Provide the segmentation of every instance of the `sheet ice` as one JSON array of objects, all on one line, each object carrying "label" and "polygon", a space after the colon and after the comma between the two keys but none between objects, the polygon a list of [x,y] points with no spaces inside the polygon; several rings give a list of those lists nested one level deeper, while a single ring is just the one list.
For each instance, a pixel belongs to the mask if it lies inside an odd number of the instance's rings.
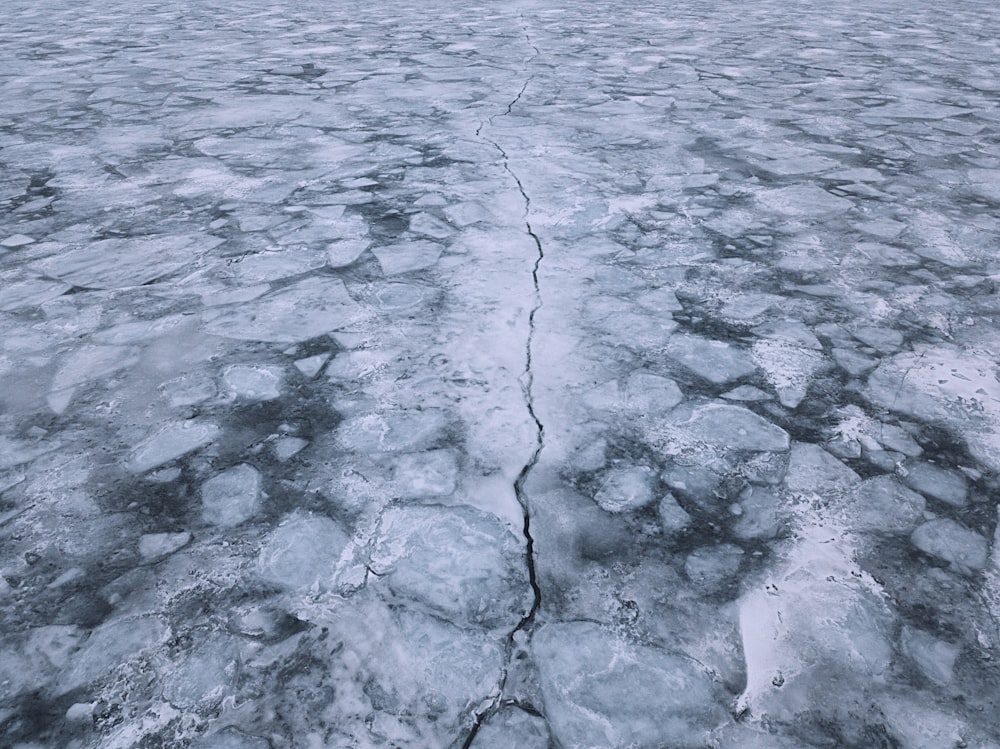
[{"label": "sheet ice", "polygon": [[997,331],[1000,221],[1000,6],[975,0],[858,2],[539,0],[497,4],[396,0],[373,3],[6,0],[0,24],[0,746],[375,749],[739,749],[1000,747],[1000,548],[997,543],[1000,454],[1000,336]]}]

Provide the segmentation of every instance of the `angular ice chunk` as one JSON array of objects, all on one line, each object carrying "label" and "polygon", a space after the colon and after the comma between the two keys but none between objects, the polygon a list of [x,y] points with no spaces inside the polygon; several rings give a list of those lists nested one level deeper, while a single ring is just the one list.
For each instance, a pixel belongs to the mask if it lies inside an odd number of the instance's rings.
[{"label": "angular ice chunk", "polygon": [[840,213],[850,210],[853,206],[851,201],[834,195],[812,184],[803,184],[768,190],[760,193],[755,197],[764,208],[786,216],[821,216]]},{"label": "angular ice chunk", "polygon": [[750,410],[739,406],[717,403],[708,403],[692,408],[688,414],[685,407],[678,408],[672,416],[673,425],[688,439],[731,450],[766,451],[784,451],[789,449],[790,439],[787,432]]},{"label": "angular ice chunk", "polygon": [[280,397],[283,378],[283,373],[279,367],[260,365],[238,364],[227,367],[222,374],[222,381],[231,395],[236,398],[254,401],[261,401],[270,400]]},{"label": "angular ice chunk", "polygon": [[849,374],[856,377],[862,375],[875,367],[878,361],[851,349],[841,348],[834,348],[831,352],[833,357],[837,364]]},{"label": "angular ice chunk", "polygon": [[995,749],[996,744],[992,742],[968,742],[969,734],[968,727],[956,714],[954,710],[941,710],[928,700],[921,700],[916,693],[903,697],[882,697],[880,701],[881,710],[885,717],[885,722],[891,737],[897,741],[897,745],[906,749],[941,749],[945,747],[953,747],[972,746],[984,749]]},{"label": "angular ice chunk", "polygon": [[674,291],[665,287],[660,287],[641,294],[636,298],[636,302],[644,308],[653,312],[661,315],[683,310],[683,305],[678,301]]},{"label": "angular ice chunk", "polygon": [[317,375],[331,355],[327,354],[318,354],[313,356],[296,360],[294,363],[297,369],[307,378],[312,378]]},{"label": "angular ice chunk", "polygon": [[667,355],[697,375],[717,385],[722,385],[746,377],[756,371],[756,367],[747,352],[736,348],[724,342],[688,335],[681,335],[671,338],[666,350]]},{"label": "angular ice chunk", "polygon": [[515,623],[528,609],[530,598],[522,539],[518,538],[495,517],[468,506],[407,506],[390,508],[382,517],[371,558],[371,569],[383,579],[394,597],[423,605],[432,613],[461,624],[474,624],[489,627]]},{"label": "angular ice chunk", "polygon": [[418,213],[410,218],[410,230],[416,233],[431,237],[435,239],[444,239],[454,233],[455,229],[439,219],[427,213]]},{"label": "angular ice chunk", "polygon": [[411,308],[421,304],[430,295],[434,293],[428,286],[395,282],[397,283],[385,283],[375,288],[374,294],[380,311],[397,311]]},{"label": "angular ice chunk", "polygon": [[917,528],[910,538],[917,548],[926,553],[965,570],[980,570],[985,568],[989,553],[989,543],[983,536],[948,518],[939,518],[925,523]]},{"label": "angular ice chunk", "polygon": [[853,332],[854,338],[883,353],[891,353],[897,350],[902,343],[903,339],[902,333],[895,329],[872,326],[862,326]]},{"label": "angular ice chunk", "polygon": [[330,518],[303,514],[294,514],[286,518],[268,537],[260,551],[257,562],[258,570],[262,578],[274,584],[300,594],[328,587],[332,580],[341,555],[349,540],[345,532]]},{"label": "angular ice chunk", "polygon": [[284,462],[295,456],[310,443],[306,440],[301,438],[288,436],[283,436],[275,440],[272,444],[272,452],[277,460]]},{"label": "angular ice chunk", "polygon": [[872,431],[872,435],[884,448],[898,452],[910,457],[917,457],[924,451],[906,430],[898,426],[881,422]]},{"label": "angular ice chunk", "polygon": [[603,510],[612,513],[624,512],[639,509],[651,503],[654,498],[653,488],[656,477],[655,472],[647,466],[632,466],[623,468],[613,468],[605,472],[601,478],[600,486],[595,494],[594,499]]},{"label": "angular ice chunk", "polygon": [[823,494],[830,492],[842,491],[861,481],[860,476],[832,455],[817,445],[809,443],[794,443],[791,448],[788,470],[785,481],[788,488],[794,492]]},{"label": "angular ice chunk", "polygon": [[239,650],[229,635],[214,633],[198,644],[178,659],[171,658],[170,668],[165,670],[162,681],[162,697],[175,707],[185,709],[210,707],[220,702],[232,686],[238,673]]},{"label": "angular ice chunk", "polygon": [[192,420],[168,423],[136,447],[125,465],[131,473],[143,473],[195,451],[215,440],[221,430],[217,425]]},{"label": "angular ice chunk", "polygon": [[624,387],[620,388],[616,380],[611,380],[583,395],[583,402],[591,408],[612,415],[623,411],[634,418],[654,420],[661,418],[684,399],[680,389],[673,380],[638,369],[630,375]]},{"label": "angular ice chunk", "polygon": [[840,165],[840,162],[818,155],[807,155],[781,159],[775,159],[761,162],[757,162],[760,167],[775,174],[785,176],[825,171]]},{"label": "angular ice chunk", "polygon": [[177,551],[191,541],[191,532],[178,532],[176,533],[161,533],[145,534],[140,537],[138,547],[140,556],[144,562],[152,562],[163,558]]},{"label": "angular ice chunk", "polygon": [[674,496],[668,493],[661,500],[658,506],[658,513],[662,530],[665,534],[670,535],[679,532],[689,525],[691,521],[691,517],[680,505]]},{"label": "angular ice chunk", "polygon": [[60,296],[70,289],[70,285],[62,282],[43,279],[31,279],[18,282],[4,284],[0,291],[0,311],[11,311],[31,306],[35,306]]},{"label": "angular ice chunk", "polygon": [[169,235],[103,239],[56,255],[37,263],[38,267],[47,275],[73,285],[87,288],[108,289],[143,285],[188,266],[200,254],[219,244],[224,240],[208,235],[178,235]]},{"label": "angular ice chunk", "polygon": [[52,389],[57,392],[93,380],[102,378],[112,373],[136,363],[139,359],[138,352],[135,348],[118,346],[85,346],[72,352],[60,367],[53,380]]},{"label": "angular ice chunk", "polygon": [[336,440],[343,449],[360,453],[406,451],[419,449],[442,438],[448,421],[441,411],[432,409],[388,411],[380,414],[368,414],[347,419],[337,427]]},{"label": "angular ice chunk", "polygon": [[507,708],[493,715],[483,724],[471,745],[471,749],[510,749],[514,746],[518,749],[547,749],[551,746],[549,732],[545,721],[541,718],[516,708]]},{"label": "angular ice chunk", "polygon": [[745,539],[767,539],[774,538],[780,530],[785,519],[784,501],[770,490],[759,487],[752,487],[741,495],[740,504],[740,514],[732,529],[738,538]]},{"label": "angular ice chunk", "polygon": [[282,288],[248,303],[209,309],[202,314],[206,331],[216,335],[241,340],[294,343],[316,337],[358,322],[365,316],[364,309],[350,297],[342,281],[325,276],[315,276]]},{"label": "angular ice chunk", "polygon": [[352,264],[367,250],[370,245],[369,241],[365,239],[345,239],[333,242],[327,247],[327,262],[330,267],[335,268],[339,268],[348,266]]},{"label": "angular ice chunk", "polygon": [[8,700],[22,693],[42,690],[67,663],[70,654],[76,649],[83,637],[79,628],[71,625],[49,625],[31,629],[26,632],[6,634],[4,644],[0,649],[0,689]]},{"label": "angular ice chunk", "polygon": [[753,360],[764,372],[777,393],[780,401],[786,408],[796,408],[806,396],[810,383],[815,375],[823,366],[826,360],[822,353],[804,348],[798,344],[779,339],[766,338],[755,342],[752,347]]},{"label": "angular ice chunk", "polygon": [[879,585],[868,575],[858,570],[852,550],[842,538],[831,544],[833,527],[823,521],[813,526],[799,526],[794,542],[764,581],[747,591],[739,601],[739,616],[746,667],[746,689],[737,704],[737,709],[748,709],[757,719],[770,717],[777,722],[793,721],[802,712],[824,709],[831,689],[863,690],[886,673],[892,661],[893,649],[889,637],[894,627],[893,614]]},{"label": "angular ice chunk", "polygon": [[55,688],[57,697],[84,686],[100,678],[111,670],[143,652],[158,646],[166,639],[169,629],[159,618],[151,616],[115,619],[101,625],[94,630],[81,649],[74,654],[67,669],[59,679]]},{"label": "angular ice chunk", "polygon": [[444,209],[444,213],[452,223],[459,227],[465,227],[475,223],[490,221],[495,219],[494,214],[481,204],[475,201],[469,201],[452,205]]},{"label": "angular ice chunk", "polygon": [[904,484],[926,496],[931,497],[954,507],[962,507],[966,505],[968,500],[968,489],[966,479],[959,473],[925,462],[907,462],[903,467],[899,475]]},{"label": "angular ice chunk", "polygon": [[667,344],[679,324],[673,320],[653,315],[632,312],[610,315],[603,327],[613,333],[618,332],[627,334],[620,343],[639,351],[662,348]]},{"label": "angular ice chunk", "polygon": [[294,251],[288,250],[277,252],[265,252],[246,256],[233,265],[233,270],[241,286],[247,286],[258,283],[274,281],[305,273],[322,267],[327,264],[327,255],[325,251],[307,250],[299,248]]},{"label": "angular ice chunk", "polygon": [[260,473],[252,466],[245,464],[239,464],[205,481],[201,487],[202,503],[202,517],[207,523],[227,528],[237,526],[253,517],[259,509],[262,482]]},{"label": "angular ice chunk", "polygon": [[34,243],[35,241],[32,237],[22,234],[16,234],[9,236],[0,241],[0,246],[11,249],[25,246]]},{"label": "angular ice chunk", "polygon": [[707,512],[714,512],[717,508],[720,495],[725,493],[719,491],[724,475],[725,467],[717,464],[705,464],[689,465],[672,463],[663,470],[662,479],[669,487],[682,496],[691,500]]},{"label": "angular ice chunk", "polygon": [[846,514],[845,523],[853,529],[864,532],[905,533],[912,531],[924,518],[925,502],[922,496],[902,485],[894,476],[878,476],[864,481],[853,488],[846,503]]},{"label": "angular ice chunk", "polygon": [[[353,739],[334,746],[356,746],[360,735],[363,747],[385,747],[386,729],[400,738],[396,746],[417,748],[453,746],[456,736],[468,734],[476,701],[494,693],[503,664],[502,635],[458,626],[432,615],[402,607],[387,605],[373,596],[361,595],[348,602],[331,627],[331,641],[344,643],[343,650],[333,657],[328,683],[336,683],[331,713],[357,722],[350,730]],[[367,723],[375,735],[368,734]]]},{"label": "angular ice chunk", "polygon": [[913,100],[887,104],[866,109],[863,114],[898,119],[924,119],[935,120],[969,114],[972,110],[966,108],[923,101]]},{"label": "angular ice chunk", "polygon": [[547,717],[553,733],[561,746],[585,748],[639,746],[643,747],[666,746],[687,749],[705,746],[706,734],[725,718],[715,694],[711,677],[690,659],[658,648],[630,642],[592,622],[547,623],[539,628],[532,641],[532,650],[539,670]]},{"label": "angular ice chunk", "polygon": [[924,675],[933,682],[945,686],[954,680],[954,666],[961,649],[959,645],[953,644],[939,639],[927,632],[909,627],[903,627],[902,642],[904,651],[910,656]]},{"label": "angular ice chunk", "polygon": [[407,273],[432,267],[437,263],[442,251],[442,246],[434,242],[421,240],[382,246],[375,246],[372,251],[376,256],[383,271],[388,276],[392,276]]},{"label": "angular ice chunk", "polygon": [[719,311],[719,315],[725,319],[738,322],[748,322],[760,317],[773,308],[786,302],[784,297],[774,294],[758,292],[742,292],[734,293],[730,292],[730,298]]},{"label": "angular ice chunk", "polygon": [[865,394],[875,405],[925,421],[943,425],[966,437],[969,452],[995,470],[1000,468],[1000,373],[993,358],[982,354],[967,352],[952,346],[920,346],[912,352],[905,352],[883,361],[869,377]]},{"label": "angular ice chunk", "polygon": [[214,379],[206,374],[197,372],[183,375],[165,382],[160,385],[159,389],[169,404],[173,407],[196,405],[214,397],[218,393]]},{"label": "angular ice chunk", "polygon": [[683,395],[680,389],[673,380],[647,372],[639,370],[632,373],[627,380],[624,390],[624,404],[626,408],[646,417],[654,417],[667,412],[683,400]]},{"label": "angular ice chunk", "polygon": [[782,320],[763,324],[754,328],[753,332],[760,337],[798,347],[818,351],[822,350],[822,345],[813,332],[804,324],[798,321],[790,320]]},{"label": "angular ice chunk", "polygon": [[742,385],[724,393],[720,397],[730,400],[746,402],[757,402],[770,400],[774,397],[759,388],[749,385]]},{"label": "angular ice chunk", "polygon": [[685,560],[684,569],[690,581],[697,587],[709,592],[717,590],[734,577],[739,569],[744,551],[739,547],[732,544],[718,544],[716,545],[699,547],[690,553]]}]

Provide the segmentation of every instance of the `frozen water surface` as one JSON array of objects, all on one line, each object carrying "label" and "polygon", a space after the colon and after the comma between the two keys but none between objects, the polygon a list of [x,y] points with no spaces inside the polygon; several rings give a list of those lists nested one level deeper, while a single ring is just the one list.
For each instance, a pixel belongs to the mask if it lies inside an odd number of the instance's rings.
[{"label": "frozen water surface", "polygon": [[341,2],[8,0],[0,13],[0,746],[86,747],[559,749],[1000,748],[1000,563],[996,507],[1000,492],[1000,262],[1000,9],[985,0],[853,2],[533,0],[496,4],[394,0],[358,7]]}]

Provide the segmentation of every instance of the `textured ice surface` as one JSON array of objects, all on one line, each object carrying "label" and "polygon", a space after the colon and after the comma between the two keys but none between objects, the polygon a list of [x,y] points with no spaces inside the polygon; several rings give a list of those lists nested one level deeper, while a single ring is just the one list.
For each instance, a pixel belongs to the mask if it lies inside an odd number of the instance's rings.
[{"label": "textured ice surface", "polygon": [[613,632],[589,622],[548,623],[535,634],[533,652],[538,662],[545,705],[555,737],[561,744],[584,748],[670,745],[680,747],[703,747],[708,732],[721,719],[722,711],[716,699],[711,676],[695,661],[664,649],[629,642]]},{"label": "textured ice surface", "polygon": [[223,373],[222,380],[227,390],[235,397],[250,400],[270,400],[279,397],[282,380],[281,372],[277,368],[249,365],[235,365],[227,368]]},{"label": "textured ice surface", "polygon": [[264,580],[292,591],[304,593],[331,586],[341,553],[348,540],[346,534],[330,518],[298,514],[284,519],[267,538],[258,554],[257,565],[259,573]]},{"label": "textured ice surface", "polygon": [[901,474],[901,480],[909,487],[925,495],[955,507],[964,507],[968,500],[968,482],[961,474],[926,462],[907,462]]},{"label": "textured ice surface", "polygon": [[140,473],[156,468],[188,454],[210,443],[219,433],[219,428],[213,424],[191,421],[169,423],[158,430],[133,450],[126,465],[131,472]]},{"label": "textured ice surface", "polygon": [[746,408],[726,404],[708,403],[689,409],[682,407],[670,415],[670,420],[683,439],[695,441],[736,450],[769,451],[783,451],[789,449],[789,436],[784,430]]},{"label": "textured ice surface", "polygon": [[78,651],[73,654],[67,667],[59,677],[54,691],[60,695],[73,691],[101,677],[113,669],[127,665],[143,654],[160,645],[169,632],[165,624],[156,617],[149,616],[126,619],[117,619],[106,622],[94,630]]},{"label": "textured ice surface", "polygon": [[186,531],[174,533],[159,533],[145,534],[139,538],[138,550],[142,560],[149,562],[156,561],[177,551],[191,541],[191,533]]},{"label": "textured ice surface", "polygon": [[304,340],[328,333],[356,322],[363,316],[362,310],[351,297],[340,280],[322,276],[314,276],[287,287],[281,288],[251,302],[218,308],[205,313],[205,329],[212,334],[243,340],[290,343]]},{"label": "textured ice surface", "polygon": [[[456,507],[415,506],[389,509],[383,516],[373,546],[370,567],[390,591],[392,597],[406,600],[457,623],[495,627],[507,622],[516,623],[526,599],[527,587],[521,556],[523,552],[515,536],[496,519],[472,508]],[[441,555],[440,549],[447,549],[449,554]]]},{"label": "textured ice surface", "polygon": [[252,518],[259,509],[262,491],[261,485],[262,481],[260,473],[252,466],[245,464],[239,464],[207,480],[201,485],[202,508],[203,519],[210,524],[226,527],[236,526]]},{"label": "textured ice surface", "polygon": [[986,539],[977,533],[957,523],[949,518],[943,518],[925,522],[912,533],[913,544],[922,551],[961,569],[979,570],[986,566],[989,546]]},{"label": "textured ice surface", "polygon": [[647,466],[635,466],[627,468],[614,468],[604,474],[594,498],[598,505],[606,511],[614,513],[638,509],[647,505],[654,499],[654,489],[655,473]]},{"label": "textured ice surface", "polygon": [[979,0],[854,2],[526,2],[495,4],[387,0],[358,9],[346,3],[6,0],[0,24],[0,746],[399,749],[526,747],[933,749],[1000,746],[999,337],[996,326],[1000,190],[998,8]]},{"label": "textured ice surface", "polygon": [[668,355],[701,377],[715,384],[724,384],[744,377],[754,372],[756,368],[747,353],[723,341],[714,340],[691,336],[678,336],[671,341],[667,348]]}]

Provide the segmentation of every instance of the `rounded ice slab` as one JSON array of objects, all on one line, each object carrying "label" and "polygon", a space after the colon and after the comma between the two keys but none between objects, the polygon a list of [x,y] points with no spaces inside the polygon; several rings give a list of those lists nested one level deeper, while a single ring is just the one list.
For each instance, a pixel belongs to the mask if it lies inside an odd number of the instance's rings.
[{"label": "rounded ice slab", "polygon": [[594,498],[598,505],[607,512],[616,513],[638,509],[651,503],[654,498],[654,484],[656,477],[652,469],[647,466],[632,466],[625,468],[615,468],[605,473],[600,486]]},{"label": "rounded ice slab", "polygon": [[283,374],[280,368],[269,366],[238,364],[226,368],[223,374],[222,379],[226,389],[232,397],[252,401],[263,401],[275,399],[281,397],[281,388],[283,381]]},{"label": "rounded ice slab", "polygon": [[203,318],[205,328],[209,333],[233,339],[282,343],[295,343],[313,338],[358,322],[366,316],[363,309],[350,296],[341,280],[325,276],[315,276],[277,290],[248,303],[207,310]]},{"label": "rounded ice slab", "polygon": [[669,746],[676,749],[704,746],[708,732],[726,717],[717,701],[711,677],[693,661],[681,655],[627,641],[598,625],[589,622],[548,623],[537,631],[532,642],[533,653],[539,669],[547,717],[560,746],[587,749]]},{"label": "rounded ice slab", "polygon": [[303,594],[329,586],[332,581],[342,552],[348,542],[347,534],[332,520],[326,517],[295,514],[285,519],[267,538],[258,556],[258,571],[262,578],[278,586],[294,592]]},{"label": "rounded ice slab", "polygon": [[391,508],[384,514],[371,558],[371,568],[388,587],[394,597],[414,603],[457,624],[471,624],[490,627],[513,623],[529,609],[530,597],[522,542],[496,518],[471,507],[411,506]]}]

